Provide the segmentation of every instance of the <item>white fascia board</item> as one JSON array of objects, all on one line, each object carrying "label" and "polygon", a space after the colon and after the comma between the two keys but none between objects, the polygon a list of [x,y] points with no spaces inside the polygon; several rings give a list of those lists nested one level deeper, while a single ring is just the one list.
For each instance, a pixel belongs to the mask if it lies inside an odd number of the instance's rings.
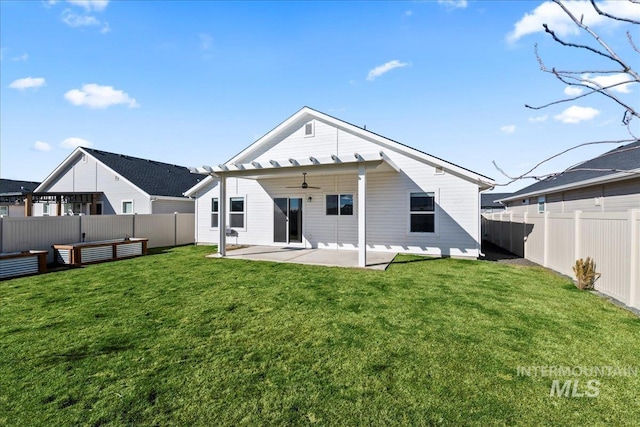
[{"label": "white fascia board", "polygon": [[495,201],[500,203],[513,201],[529,197],[540,195],[544,195],[578,188],[591,186],[606,183],[619,181],[636,177],[640,174],[640,169],[635,169],[628,172],[619,173],[572,183],[522,194],[497,200]]},{"label": "white fascia board", "polygon": [[33,192],[45,192],[43,189],[51,185],[55,180],[60,172],[65,168],[70,165],[79,153],[89,154],[81,148],[83,147],[76,147],[73,152],[68,155],[66,159],[55,168],[41,183]]},{"label": "white fascia board", "polygon": [[199,191],[203,188],[217,179],[217,178],[211,175],[210,175],[205,178],[183,193],[186,197],[192,197]]},{"label": "white fascia board", "polygon": [[194,200],[186,196],[185,197],[167,196],[155,195],[151,195],[151,199],[159,200],[178,201],[192,201]]}]

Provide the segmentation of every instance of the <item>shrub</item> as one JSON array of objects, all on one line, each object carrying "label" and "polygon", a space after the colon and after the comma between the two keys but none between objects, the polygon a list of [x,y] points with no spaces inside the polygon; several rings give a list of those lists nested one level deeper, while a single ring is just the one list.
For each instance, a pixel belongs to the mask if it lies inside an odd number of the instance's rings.
[{"label": "shrub", "polygon": [[585,260],[581,258],[577,260],[573,268],[577,281],[577,288],[585,290],[590,290],[594,288],[594,282],[602,275],[596,271],[596,266],[594,261],[588,256]]}]

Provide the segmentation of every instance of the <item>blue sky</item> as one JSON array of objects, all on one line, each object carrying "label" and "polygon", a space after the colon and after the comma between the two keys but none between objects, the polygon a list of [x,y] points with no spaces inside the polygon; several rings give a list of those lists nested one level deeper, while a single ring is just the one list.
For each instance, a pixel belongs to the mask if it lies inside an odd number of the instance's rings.
[{"label": "blue sky", "polygon": [[[118,1],[0,1],[0,135],[1,141],[0,176],[11,179],[42,180],[78,145],[187,166],[215,165],[227,160],[305,105],[501,181],[507,181],[492,165],[493,159],[508,172],[517,175],[544,158],[583,141],[629,139],[628,131],[621,123],[623,110],[609,100],[592,96],[538,111],[527,110],[523,104],[542,104],[565,97],[566,85],[540,70],[533,49],[535,42],[546,65],[582,70],[611,68],[606,62],[560,46],[540,31],[542,21],[551,24],[567,41],[588,42],[588,38],[575,32],[557,5],[538,1],[297,2]],[[615,49],[638,70],[640,55],[632,51],[626,38],[627,25],[594,18],[587,12],[584,19]],[[582,148],[540,168],[539,174],[560,170],[615,147],[598,146]],[[640,19],[640,5],[617,1],[602,4],[606,8]],[[617,95],[637,105],[639,88],[625,85]],[[522,181],[496,191],[512,191],[532,182]],[[584,11],[586,2],[571,2],[570,7]],[[637,122],[631,128],[640,135]]]}]

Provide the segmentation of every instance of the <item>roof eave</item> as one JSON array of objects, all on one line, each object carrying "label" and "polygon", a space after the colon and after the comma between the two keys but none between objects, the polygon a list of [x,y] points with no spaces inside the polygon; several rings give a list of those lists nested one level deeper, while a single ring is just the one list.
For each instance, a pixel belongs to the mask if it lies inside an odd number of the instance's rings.
[{"label": "roof eave", "polygon": [[533,196],[558,192],[588,186],[634,178],[639,176],[640,172],[640,168],[627,172],[623,172],[615,174],[611,174],[596,178],[576,182],[532,192],[524,193],[514,196],[497,200],[496,201],[501,203],[513,201]]}]

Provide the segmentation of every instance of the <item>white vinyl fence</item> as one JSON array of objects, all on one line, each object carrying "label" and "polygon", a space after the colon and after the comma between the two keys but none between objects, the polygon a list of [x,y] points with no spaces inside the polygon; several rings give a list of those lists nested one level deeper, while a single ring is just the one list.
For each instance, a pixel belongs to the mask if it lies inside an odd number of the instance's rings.
[{"label": "white vinyl fence", "polygon": [[149,239],[148,244],[149,248],[189,244],[195,242],[195,215],[190,213],[175,213],[173,214],[159,214],[72,216],[30,217],[0,217],[0,253],[5,253],[30,250],[49,250],[48,262],[53,262],[54,258],[51,246],[55,244],[61,244],[118,239],[129,237],[145,237]]},{"label": "white vinyl fence", "polygon": [[596,271],[603,275],[596,281],[596,289],[632,307],[640,309],[640,210],[631,210],[624,212],[596,213],[588,213],[577,211],[573,213],[555,213],[547,212],[542,214],[505,212],[489,214],[483,214],[482,223],[483,239],[491,242],[511,252],[568,276],[575,277],[572,269],[577,259],[591,257],[596,264]]}]

